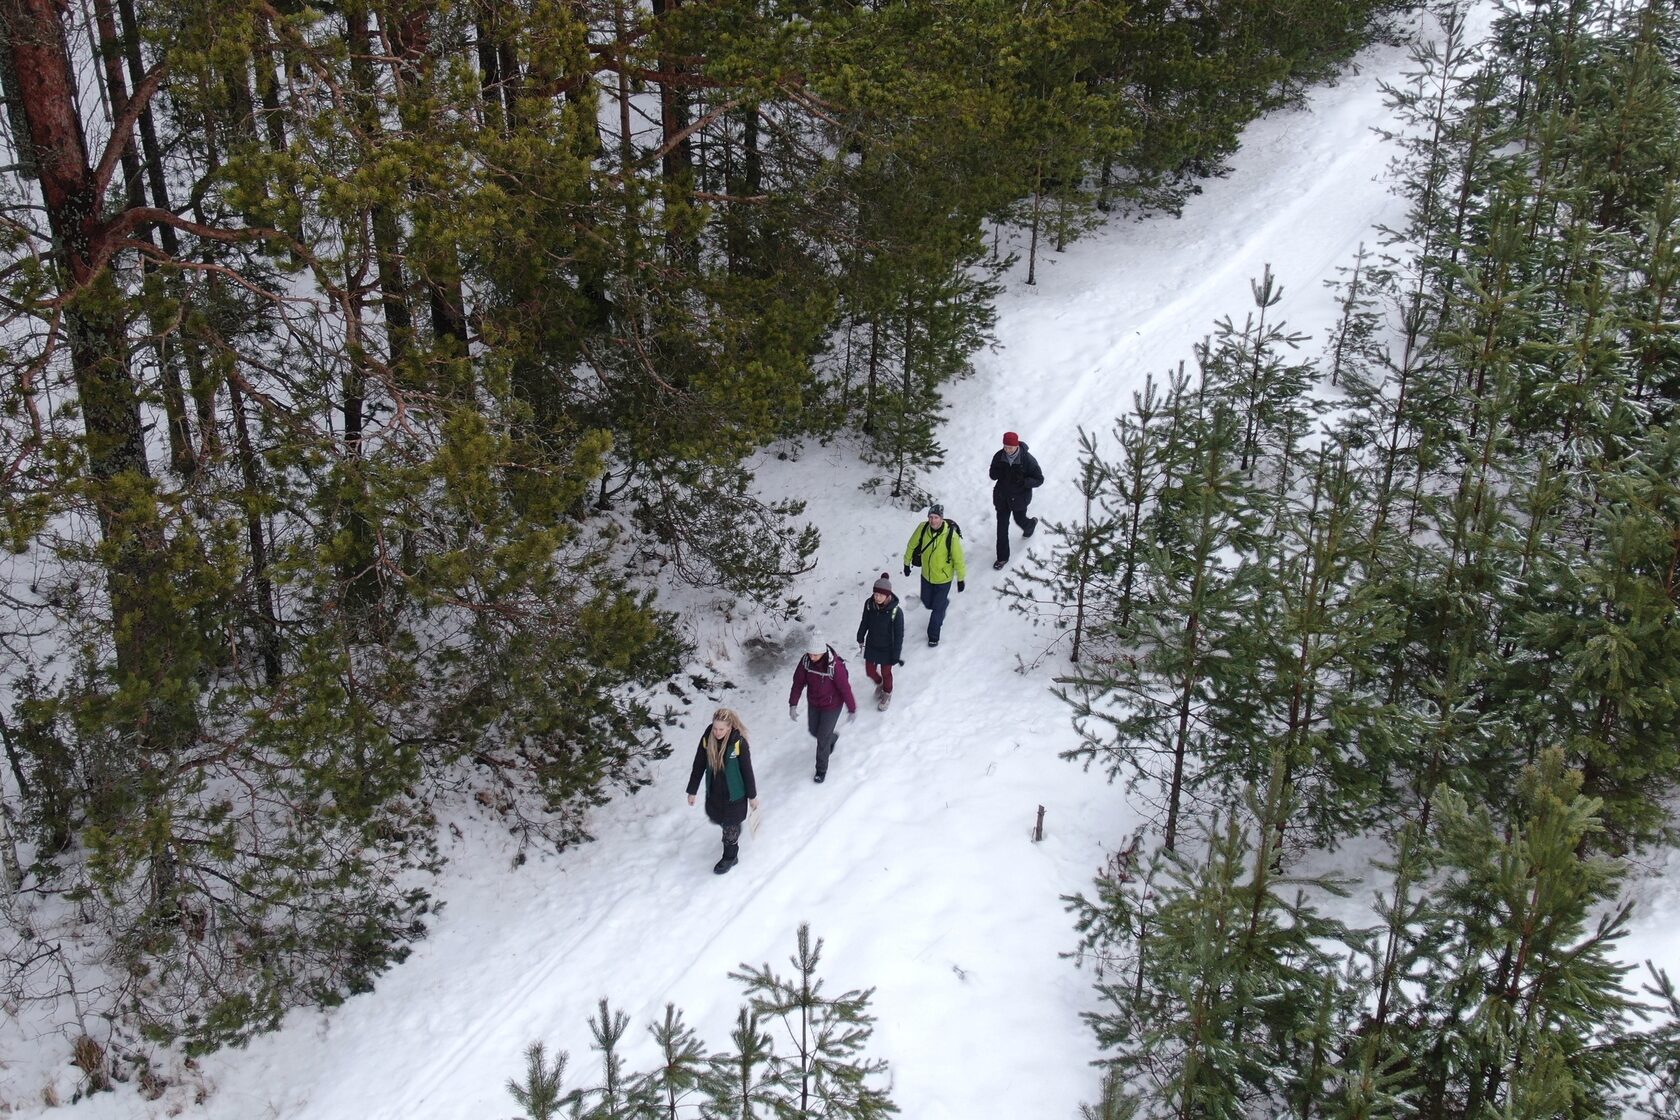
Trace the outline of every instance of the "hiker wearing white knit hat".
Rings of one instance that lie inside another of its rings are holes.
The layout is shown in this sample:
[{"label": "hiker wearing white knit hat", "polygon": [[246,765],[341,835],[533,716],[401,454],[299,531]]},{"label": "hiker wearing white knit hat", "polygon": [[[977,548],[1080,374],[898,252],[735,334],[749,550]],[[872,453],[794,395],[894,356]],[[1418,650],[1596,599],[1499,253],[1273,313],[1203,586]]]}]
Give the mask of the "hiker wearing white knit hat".
[{"label": "hiker wearing white knit hat", "polygon": [[837,741],[836,727],[842,707],[848,711],[848,722],[855,718],[857,707],[844,661],[832,648],[817,638],[813,638],[795,670],[789,701],[790,719],[797,720],[801,693],[807,694],[807,728],[816,740],[816,764],[814,781],[820,784],[826,779],[830,759]]}]

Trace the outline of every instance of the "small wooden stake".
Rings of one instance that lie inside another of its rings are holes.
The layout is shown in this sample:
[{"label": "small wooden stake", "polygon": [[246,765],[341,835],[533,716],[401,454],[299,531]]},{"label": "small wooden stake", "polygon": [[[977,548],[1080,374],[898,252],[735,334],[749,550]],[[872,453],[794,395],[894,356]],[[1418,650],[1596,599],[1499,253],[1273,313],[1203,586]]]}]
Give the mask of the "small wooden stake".
[{"label": "small wooden stake", "polygon": [[1043,837],[1043,827],[1045,812],[1045,807],[1041,804],[1037,806],[1037,815],[1032,837],[1034,842],[1042,841]]}]

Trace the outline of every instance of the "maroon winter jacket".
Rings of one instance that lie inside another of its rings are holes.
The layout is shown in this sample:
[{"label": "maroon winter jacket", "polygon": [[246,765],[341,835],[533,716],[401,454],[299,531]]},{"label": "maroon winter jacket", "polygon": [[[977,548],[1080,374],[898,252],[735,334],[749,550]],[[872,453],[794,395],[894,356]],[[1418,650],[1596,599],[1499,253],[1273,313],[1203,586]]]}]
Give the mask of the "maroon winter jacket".
[{"label": "maroon winter jacket", "polygon": [[808,654],[803,655],[795,671],[788,706],[793,707],[798,704],[802,691],[809,690],[809,702],[812,709],[829,710],[845,707],[855,713],[857,704],[851,689],[844,661],[829,647],[826,654],[815,663]]}]

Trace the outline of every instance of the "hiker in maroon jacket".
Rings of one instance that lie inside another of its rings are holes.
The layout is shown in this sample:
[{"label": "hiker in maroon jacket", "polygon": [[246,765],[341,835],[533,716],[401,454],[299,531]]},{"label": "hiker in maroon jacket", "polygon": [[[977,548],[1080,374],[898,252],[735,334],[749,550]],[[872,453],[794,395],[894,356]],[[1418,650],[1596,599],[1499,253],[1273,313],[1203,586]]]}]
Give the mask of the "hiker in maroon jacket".
[{"label": "hiker in maroon jacket", "polygon": [[842,706],[848,711],[848,723],[856,718],[857,704],[851,689],[844,661],[830,646],[813,642],[813,646],[796,667],[789,699],[790,719],[797,721],[799,701],[802,693],[808,693],[807,719],[808,729],[816,740],[816,767],[813,781],[819,784],[825,781],[831,755],[837,742],[836,726]]}]

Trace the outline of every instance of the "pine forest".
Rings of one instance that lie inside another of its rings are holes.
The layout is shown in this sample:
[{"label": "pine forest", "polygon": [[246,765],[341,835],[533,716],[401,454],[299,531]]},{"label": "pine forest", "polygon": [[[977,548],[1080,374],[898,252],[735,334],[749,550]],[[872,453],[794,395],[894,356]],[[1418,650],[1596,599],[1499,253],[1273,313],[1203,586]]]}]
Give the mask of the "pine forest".
[{"label": "pine forest", "polygon": [[[1297,104],[1374,43],[1410,50],[1403,78],[1388,85],[1390,172],[1406,213],[1338,267],[1336,328],[1320,354],[1278,309],[1290,276],[1256,275],[1250,297],[1052,452],[1077,499],[999,582],[1007,609],[1031,625],[1075,745],[1048,762],[1124,788],[1146,820],[1057,918],[1098,1061],[1081,1093],[1088,1120],[1533,1120],[1680,1116],[1680,961],[1625,962],[1628,879],[1676,845],[1680,790],[1680,11],[1655,0],[435,0],[0,0],[0,481],[6,553],[0,572],[0,1009],[75,1025],[53,1038],[82,1087],[157,1097],[186,1062],[376,988],[436,926],[451,806],[489,815],[526,856],[589,844],[600,808],[643,789],[691,743],[681,707],[717,695],[681,605],[701,601],[774,625],[810,617],[796,584],[846,526],[815,521],[803,500],[766,497],[753,472],[814,445],[848,448],[855,486],[914,521],[952,447],[941,425],[993,333],[1005,271],[1033,286],[1046,261],[1104,224],[1176,212],[1227,168],[1250,121]],[[598,1070],[533,1040],[496,1116],[876,1118],[897,1112],[866,989],[824,993],[816,914],[787,965],[739,965],[735,1031],[707,1044],[673,1004],[649,1029],[659,1066],[637,1073],[619,1053],[631,1021],[604,998],[589,1019]],[[1346,850],[1377,853],[1356,882],[1317,870]],[[973,569],[989,536],[979,509],[965,533]]]}]

